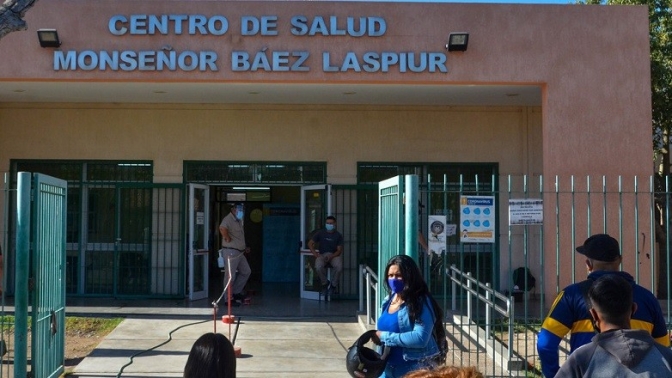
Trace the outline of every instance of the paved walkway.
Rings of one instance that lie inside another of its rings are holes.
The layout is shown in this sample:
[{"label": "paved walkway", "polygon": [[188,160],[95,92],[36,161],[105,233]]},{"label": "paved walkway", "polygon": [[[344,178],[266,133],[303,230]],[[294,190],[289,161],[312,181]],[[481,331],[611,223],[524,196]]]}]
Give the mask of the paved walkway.
[{"label": "paved walkway", "polygon": [[[220,321],[216,331],[230,337],[241,350],[241,357],[237,359],[237,377],[306,377],[347,378],[344,359],[347,348],[362,332],[361,326],[351,320],[346,322],[336,319],[323,319],[317,322],[306,319],[267,320],[242,317],[239,325],[233,324],[230,329]],[[148,319],[130,318],[123,321],[96,349],[76,367],[73,377],[181,377],[189,351],[195,339],[204,333],[213,331],[214,324],[212,320],[197,324],[187,320]]]},{"label": "paved walkway", "polygon": [[231,313],[240,321],[230,325],[222,323],[221,318],[228,310],[223,306],[218,308],[216,316],[211,305],[213,299],[194,302],[178,301],[157,301],[85,299],[69,301],[67,308],[67,315],[121,316],[126,319],[99,344],[95,350],[76,367],[71,377],[181,377],[191,347],[196,339],[206,332],[216,331],[225,335],[241,350],[241,357],[237,359],[237,378],[274,377],[304,377],[349,378],[344,362],[347,349],[365,329],[357,320],[358,301],[352,300],[341,300],[328,302],[299,299],[292,287],[286,290],[277,286],[266,289],[252,297],[252,305],[233,308]]},{"label": "paved walkway", "polygon": [[[191,347],[196,339],[205,333],[215,331],[227,335],[236,346],[241,348],[241,357],[237,359],[237,378],[275,377],[302,377],[349,378],[344,362],[347,350],[366,328],[362,317],[357,316],[358,304],[357,300],[337,300],[329,302],[300,299],[294,288],[275,285],[261,290],[252,298],[252,305],[233,308],[231,313],[240,321],[230,325],[222,323],[221,317],[227,312],[225,307],[218,307],[215,314],[212,305],[213,298],[194,302],[183,300],[118,300],[85,298],[68,300],[66,311],[67,316],[101,316],[124,317],[124,321],[99,344],[95,350],[76,367],[70,377],[123,377],[132,378],[155,377],[181,377]],[[486,354],[484,349],[471,342],[468,335],[453,326],[447,326],[451,347],[447,362],[457,365],[475,365],[489,377],[509,376],[509,372],[504,372]]]}]

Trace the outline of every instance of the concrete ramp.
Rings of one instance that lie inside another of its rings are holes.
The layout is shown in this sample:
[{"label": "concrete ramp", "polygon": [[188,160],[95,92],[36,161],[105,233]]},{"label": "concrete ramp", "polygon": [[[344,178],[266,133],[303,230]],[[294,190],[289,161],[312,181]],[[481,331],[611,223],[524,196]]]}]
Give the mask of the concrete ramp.
[{"label": "concrete ramp", "polygon": [[[237,359],[237,378],[286,377],[311,378],[315,377],[336,378],[349,378],[345,365],[346,349],[362,334],[362,329],[353,317],[350,322],[300,319],[258,320],[241,318],[240,326],[233,324],[230,329],[220,321],[217,325],[217,331],[236,341],[235,346],[241,347],[242,356]],[[188,320],[126,319],[98,345],[96,349],[77,366],[71,377],[124,377],[128,378],[159,377],[182,377],[187,358],[194,341],[204,333],[213,332],[213,320],[196,324]]]}]

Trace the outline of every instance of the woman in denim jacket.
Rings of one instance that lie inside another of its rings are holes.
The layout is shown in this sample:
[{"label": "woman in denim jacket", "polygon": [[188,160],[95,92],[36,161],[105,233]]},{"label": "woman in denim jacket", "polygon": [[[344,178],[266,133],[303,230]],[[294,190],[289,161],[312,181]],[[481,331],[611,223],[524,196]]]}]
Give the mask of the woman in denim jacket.
[{"label": "woman in denim jacket", "polygon": [[391,349],[384,374],[380,377],[393,378],[401,377],[407,373],[418,369],[435,367],[436,363],[434,359],[439,353],[438,347],[432,336],[432,332],[435,318],[429,298],[429,290],[415,261],[408,256],[399,255],[392,258],[388,263],[385,269],[386,287],[389,293],[384,301],[377,326],[377,335],[380,342]]}]

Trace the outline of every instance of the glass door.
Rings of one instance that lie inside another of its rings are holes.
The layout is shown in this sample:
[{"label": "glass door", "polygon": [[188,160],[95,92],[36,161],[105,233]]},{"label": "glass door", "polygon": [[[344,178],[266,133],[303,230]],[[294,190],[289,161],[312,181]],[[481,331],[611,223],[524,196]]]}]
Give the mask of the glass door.
[{"label": "glass door", "polygon": [[189,300],[195,300],[203,299],[208,297],[209,237],[208,227],[209,223],[209,187],[205,185],[189,184],[188,211],[188,237],[187,237],[189,249],[188,254],[188,261],[189,265],[188,274]]},{"label": "glass door", "polygon": [[314,233],[323,228],[327,216],[332,214],[331,185],[314,185],[302,187],[301,204],[301,243],[302,247],[301,251],[300,268],[300,288],[301,298],[312,299],[319,300],[319,293],[321,286],[317,272],[315,270],[314,258],[308,248],[308,242]]}]

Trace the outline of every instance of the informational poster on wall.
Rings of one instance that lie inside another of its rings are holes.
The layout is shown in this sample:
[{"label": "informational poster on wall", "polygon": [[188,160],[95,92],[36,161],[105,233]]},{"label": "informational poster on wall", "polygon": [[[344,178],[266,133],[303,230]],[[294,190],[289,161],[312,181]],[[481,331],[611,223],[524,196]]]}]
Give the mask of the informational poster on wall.
[{"label": "informational poster on wall", "polygon": [[464,243],[472,242],[473,243],[495,243],[495,201],[494,196],[460,196],[460,241]]},{"label": "informational poster on wall", "polygon": [[509,225],[539,225],[543,224],[543,199],[509,199]]},{"label": "informational poster on wall", "polygon": [[428,220],[429,227],[428,228],[428,235],[427,240],[429,252],[439,254],[445,253],[447,233],[446,216],[442,215],[429,215]]}]

